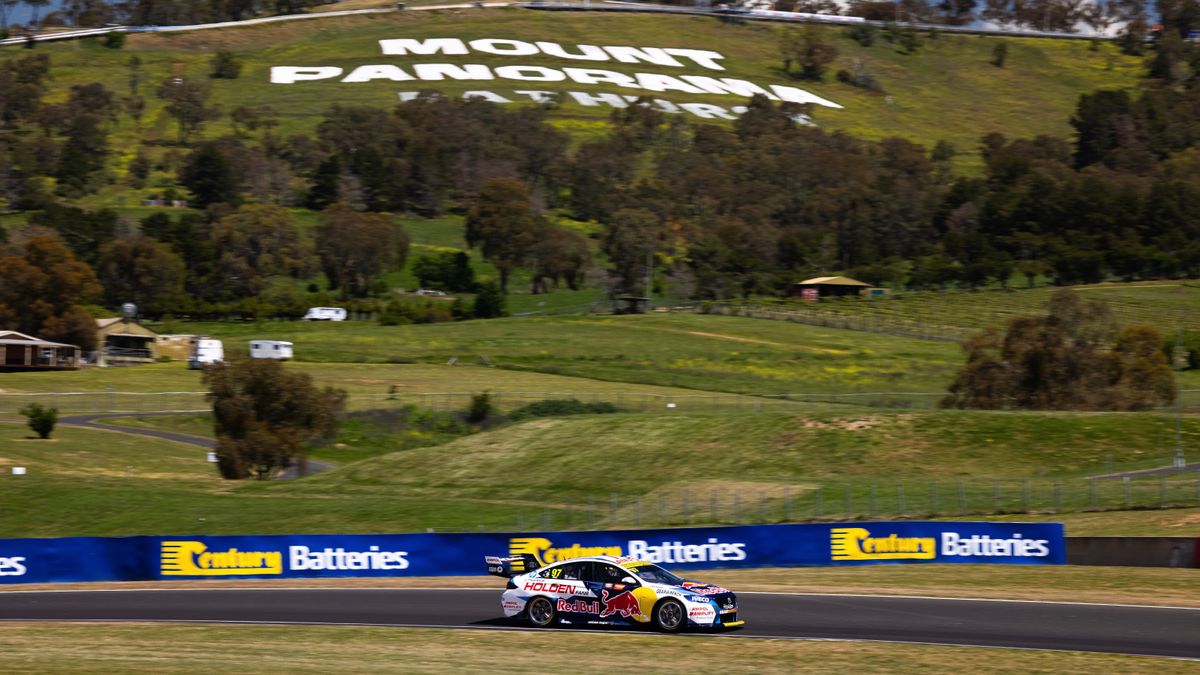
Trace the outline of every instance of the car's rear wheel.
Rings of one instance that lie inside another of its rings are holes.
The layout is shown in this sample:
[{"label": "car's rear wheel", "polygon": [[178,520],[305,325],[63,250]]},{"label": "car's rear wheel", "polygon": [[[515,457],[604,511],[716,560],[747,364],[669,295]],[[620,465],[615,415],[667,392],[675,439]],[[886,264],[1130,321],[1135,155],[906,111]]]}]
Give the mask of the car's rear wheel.
[{"label": "car's rear wheel", "polygon": [[655,608],[653,614],[653,622],[656,629],[665,632],[678,632],[686,626],[686,611],[684,607],[679,601],[672,599],[667,599],[658,604]]},{"label": "car's rear wheel", "polygon": [[557,614],[553,603],[546,597],[539,596],[530,600],[527,605],[527,613],[529,621],[536,627],[542,628],[554,625],[557,619]]}]

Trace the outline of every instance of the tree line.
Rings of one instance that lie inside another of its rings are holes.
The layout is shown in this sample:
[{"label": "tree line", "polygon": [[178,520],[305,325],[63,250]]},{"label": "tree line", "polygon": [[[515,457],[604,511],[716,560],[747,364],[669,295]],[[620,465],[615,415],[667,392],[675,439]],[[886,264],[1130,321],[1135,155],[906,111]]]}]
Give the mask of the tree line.
[{"label": "tree line", "polygon": [[100,27],[112,24],[135,25],[183,25],[244,20],[258,16],[298,13],[319,5],[332,4],[335,0],[122,0],[64,0],[57,9],[46,11],[51,4],[51,0],[0,0],[0,31],[14,27],[10,19],[16,6],[25,5],[30,11],[29,27],[70,25],[81,27]]},{"label": "tree line", "polygon": [[[1195,171],[1200,135],[1200,51],[1172,32],[1147,59],[1147,83],[1136,92],[1102,90],[1081,96],[1070,121],[1076,137],[1012,139],[994,132],[980,138],[983,175],[957,175],[950,166],[960,150],[945,141],[928,148],[898,137],[871,142],[795,122],[805,108],[754,97],[742,117],[727,127],[666,114],[643,100],[613,112],[606,132],[575,144],[547,120],[556,103],[509,109],[480,100],[453,100],[430,91],[389,109],[333,105],[309,134],[279,134],[276,114],[266,107],[242,106],[229,112],[232,134],[206,139],[205,126],[220,113],[207,103],[214,82],[236,73],[236,59],[215,54],[210,78],[169,78],[154,90],[180,131],[176,140],[115,153],[108,138],[120,116],[140,117],[148,90],[138,58],[126,62],[126,92],[98,83],[72,86],[63,100],[48,98],[52,62],[44,53],[23,53],[0,64],[0,209],[26,212],[27,223],[7,234],[7,255],[27,262],[5,270],[10,288],[39,288],[28,267],[42,248],[64,249],[93,276],[75,271],[71,301],[55,300],[52,315],[70,325],[75,307],[133,301],[152,315],[209,311],[229,303],[262,303],[298,308],[323,291],[347,300],[390,295],[382,276],[408,264],[409,237],[393,216],[464,215],[467,242],[498,270],[498,291],[508,292],[515,272],[528,276],[532,293],[579,286],[595,271],[611,293],[641,295],[669,283],[680,296],[702,299],[785,293],[793,282],[811,276],[844,273],[874,284],[913,288],[976,287],[1017,278],[1062,284],[1159,277],[1200,277],[1200,171]],[[101,189],[142,188],[153,175],[167,200],[186,198],[194,210],[175,217],[160,212],[134,223],[107,209],[85,210],[72,203]],[[417,257],[410,267],[423,284],[458,293],[480,290],[467,255],[446,252]],[[318,213],[315,227],[296,221],[296,207]],[[449,319],[473,315],[461,309],[420,316]],[[502,314],[489,290],[485,315]],[[589,237],[562,222],[588,222]],[[394,320],[414,320],[398,309]]]}]

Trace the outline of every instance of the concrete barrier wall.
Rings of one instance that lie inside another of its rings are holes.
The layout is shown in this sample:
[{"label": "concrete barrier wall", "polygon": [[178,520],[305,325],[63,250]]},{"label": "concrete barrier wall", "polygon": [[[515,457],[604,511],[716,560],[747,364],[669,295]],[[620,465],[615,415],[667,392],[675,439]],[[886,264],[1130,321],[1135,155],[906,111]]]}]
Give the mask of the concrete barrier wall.
[{"label": "concrete barrier wall", "polygon": [[1066,537],[1067,564],[1073,565],[1200,568],[1200,539],[1193,537]]}]

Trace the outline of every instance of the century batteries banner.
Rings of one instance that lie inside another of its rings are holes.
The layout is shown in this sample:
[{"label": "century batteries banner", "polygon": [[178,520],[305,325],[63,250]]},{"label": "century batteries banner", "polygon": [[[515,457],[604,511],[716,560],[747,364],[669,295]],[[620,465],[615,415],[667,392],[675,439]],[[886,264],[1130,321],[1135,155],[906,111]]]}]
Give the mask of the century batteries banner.
[{"label": "century batteries banner", "polygon": [[914,563],[1065,564],[1065,546],[1062,525],[1044,523],[911,522],[845,523],[573,532],[363,535],[200,536],[101,538],[20,539],[0,540],[0,583],[258,578],[426,576],[460,576],[485,574],[484,556],[533,554],[544,564],[587,555],[631,556],[676,569]]}]

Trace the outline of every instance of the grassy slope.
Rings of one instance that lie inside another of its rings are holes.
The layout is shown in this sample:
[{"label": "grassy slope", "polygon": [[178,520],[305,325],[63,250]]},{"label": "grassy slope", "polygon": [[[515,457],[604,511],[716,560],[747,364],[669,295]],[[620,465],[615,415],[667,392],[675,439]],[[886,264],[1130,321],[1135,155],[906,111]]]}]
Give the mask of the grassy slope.
[{"label": "grassy slope", "polygon": [[427,363],[443,363],[454,355],[465,362],[486,355],[500,366],[588,378],[709,390],[762,393],[791,392],[944,391],[960,358],[956,345],[776,322],[685,314],[655,314],[651,315],[516,319],[419,326],[383,327],[362,323],[179,324],[174,330],[212,334],[227,340],[227,349],[252,337],[293,340],[299,360],[380,362],[400,358]]},{"label": "grassy slope", "polygon": [[[1002,667],[1020,673],[1064,673],[1131,672],[1143,669],[1165,674],[1193,672],[1194,666],[1180,660],[1115,655],[965,647],[772,640],[689,639],[631,633],[565,633],[456,631],[427,629],[405,630],[363,627],[239,626],[136,624],[69,625],[32,623],[7,626],[0,640],[7,661],[23,671],[64,672],[193,673],[193,663],[203,662],[222,672],[262,671],[267,663],[271,669],[292,673],[327,673],[331,663],[346,663],[357,672],[395,672],[398,663],[410,672],[435,673],[489,672],[498,673],[543,672],[547,663],[580,663],[580,655],[613,650],[625,655],[652,655],[655,673],[773,673],[824,672],[893,673],[901,663],[904,670],[928,672],[959,672]],[[645,660],[635,657],[627,661],[640,665]]]},{"label": "grassy slope", "polygon": [[[1093,51],[1081,41],[1011,40],[1007,68],[990,66],[993,39],[942,35],[914,55],[903,55],[886,43],[864,48],[843,37],[839,29],[824,29],[841,54],[829,73],[859,60],[876,75],[887,91],[887,97],[834,82],[798,82],[783,74],[776,51],[778,26],[760,23],[733,25],[703,18],[536,12],[517,8],[404,13],[322,19],[199,33],[130,36],[126,49],[114,52],[85,41],[43,46],[56,62],[55,100],[72,84],[99,80],[118,92],[127,90],[124,63],[131,53],[143,58],[147,89],[169,76],[172,62],[183,63],[189,76],[204,76],[210,52],[219,49],[235,49],[247,64],[239,80],[216,82],[214,100],[227,110],[237,105],[269,104],[283,115],[282,134],[309,130],[330,102],[391,106],[398,91],[420,89],[411,83],[379,81],[365,84],[343,84],[327,81],[283,86],[266,84],[271,65],[335,65],[347,68],[373,63],[440,62],[560,66],[577,64],[540,55],[519,58],[490,56],[401,58],[381,56],[376,39],[395,37],[498,37],[580,44],[715,48],[726,56],[724,75],[757,82],[798,85],[846,106],[844,110],[820,109],[816,118],[821,125],[873,138],[900,134],[930,145],[944,138],[970,154],[982,134],[995,130],[1014,136],[1069,133],[1067,122],[1078,95],[1099,87],[1132,87],[1141,71],[1137,60],[1118,55],[1110,44]],[[566,129],[594,134],[608,108],[583,108],[571,103],[555,114]],[[170,139],[174,128],[155,99],[136,134],[148,140]],[[528,88],[516,82],[449,82],[438,87],[451,94],[483,88],[499,91]],[[713,73],[700,68],[679,69],[633,64],[595,64],[623,72]],[[668,92],[663,98],[736,104],[737,98]],[[611,88],[550,82],[551,88],[603,92]],[[224,122],[212,125],[211,133],[222,131]],[[135,133],[124,120],[124,133]]]},{"label": "grassy slope", "polygon": [[[957,412],[851,415],[828,412],[804,416],[775,413],[647,415],[643,414],[537,420],[440,445],[384,454],[296,482],[228,484],[218,479],[198,448],[113,433],[62,427],[50,443],[23,439],[28,431],[16,425],[0,425],[0,470],[26,465],[30,475],[12,481],[0,497],[0,511],[32,514],[19,521],[0,521],[0,536],[179,533],[390,532],[435,528],[508,530],[518,526],[548,528],[774,520],[783,518],[785,493],[795,497],[794,518],[812,518],[812,494],[817,485],[827,490],[826,519],[888,514],[887,497],[898,483],[909,485],[909,515],[927,509],[918,491],[935,479],[950,487],[967,477],[971,512],[991,510],[990,484],[970,480],[982,477],[1069,477],[1115,468],[1161,464],[1167,452],[1147,452],[1145,448],[1162,449],[1171,421],[1151,415],[1056,415],[1011,417]],[[387,444],[352,427],[328,457],[344,462],[388,451]],[[1129,522],[1126,531],[1195,531],[1194,513],[1171,510],[1147,527]],[[653,471],[623,472],[619,481],[596,480],[605,467],[634,459]],[[1194,499],[1194,481],[1170,481],[1170,498]],[[1120,497],[1115,483],[1100,486],[1106,504]],[[842,512],[841,489],[852,491],[854,510]],[[879,486],[878,510],[866,511],[867,495]],[[1083,508],[1072,489],[1068,481],[1067,508]],[[954,513],[953,492],[947,489],[941,509]],[[1091,517],[1090,529],[1103,528],[1105,520],[1093,513]],[[1195,421],[1184,428],[1190,439],[1200,435]],[[1037,480],[1038,499],[1046,500],[1046,481]],[[609,497],[617,497],[621,509],[610,514]],[[1007,509],[1017,489],[1006,485]]]},{"label": "grassy slope", "polygon": [[[1045,286],[1036,288],[993,289],[977,291],[900,291],[887,298],[878,300],[840,299],[818,303],[778,302],[778,309],[831,320],[844,319],[866,326],[882,325],[924,334],[958,338],[987,326],[1003,324],[1010,317],[1044,313],[1049,298],[1059,288]],[[1200,331],[1200,313],[1195,311],[1200,304],[1200,283],[1185,280],[1098,284],[1071,287],[1086,299],[1106,302],[1122,324],[1150,324],[1168,336],[1181,328],[1191,331]]]}]

